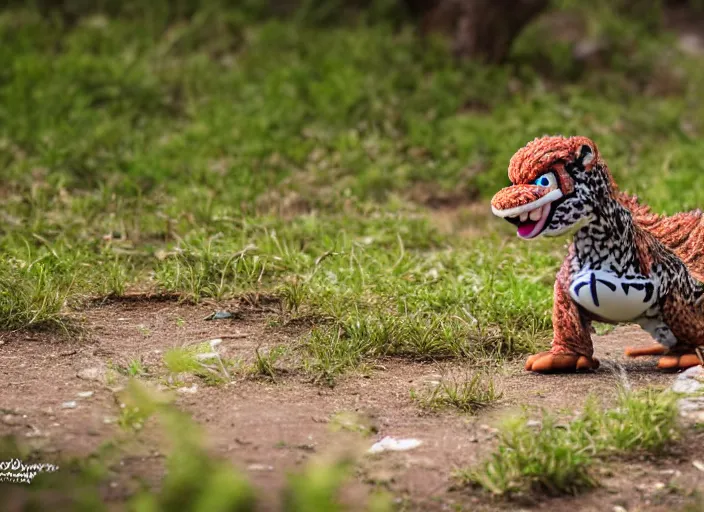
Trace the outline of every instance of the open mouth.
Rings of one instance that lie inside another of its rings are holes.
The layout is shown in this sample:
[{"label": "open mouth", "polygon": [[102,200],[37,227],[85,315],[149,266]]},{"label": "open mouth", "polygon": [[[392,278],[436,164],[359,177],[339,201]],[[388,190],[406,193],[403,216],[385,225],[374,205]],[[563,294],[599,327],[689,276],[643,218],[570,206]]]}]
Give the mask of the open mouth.
[{"label": "open mouth", "polygon": [[537,237],[544,229],[550,216],[553,206],[549,203],[534,209],[523,213],[515,217],[508,217],[505,219],[517,226],[517,232],[518,236],[525,239],[529,239]]},{"label": "open mouth", "polygon": [[527,239],[531,239],[540,235],[548,224],[553,212],[553,203],[562,197],[562,192],[558,189],[556,189],[537,200],[521,206],[504,210],[499,210],[492,207],[494,214],[505,219],[513,224],[517,227],[517,233],[520,238]]}]

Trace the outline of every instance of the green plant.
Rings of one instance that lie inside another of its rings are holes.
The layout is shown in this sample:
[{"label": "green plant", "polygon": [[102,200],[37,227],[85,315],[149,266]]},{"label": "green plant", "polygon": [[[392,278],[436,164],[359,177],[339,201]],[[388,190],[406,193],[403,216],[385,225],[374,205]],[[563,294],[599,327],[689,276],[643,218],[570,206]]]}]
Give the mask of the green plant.
[{"label": "green plant", "polygon": [[185,347],[179,347],[170,349],[163,354],[163,361],[168,371],[174,375],[183,374],[192,374],[202,379],[207,385],[214,385],[226,383],[231,380],[231,373],[237,366],[235,362],[221,357],[216,348],[220,340],[210,340],[212,341]]},{"label": "green plant", "polygon": [[278,371],[276,365],[277,361],[286,353],[287,349],[283,346],[276,346],[264,353],[260,351],[260,347],[255,348],[255,361],[253,367],[253,374],[276,381]]},{"label": "green plant", "polygon": [[430,389],[419,392],[412,390],[411,395],[422,407],[432,409],[453,408],[466,413],[474,413],[500,399],[503,395],[495,387],[494,380],[483,373],[475,373],[472,375],[468,375],[461,379],[456,377],[451,379],[444,378]]},{"label": "green plant", "polygon": [[130,360],[126,366],[124,366],[111,362],[108,363],[108,370],[110,370],[127,377],[139,377],[145,375],[147,371],[142,362],[141,358],[139,359],[134,359]]},{"label": "green plant", "polygon": [[590,469],[595,460],[613,454],[636,451],[660,452],[677,438],[677,411],[676,400],[671,392],[647,389],[639,392],[621,391],[616,409],[604,409],[598,406],[595,399],[590,400],[582,413],[569,424],[560,423],[554,415],[544,412],[539,427],[529,423],[526,415],[513,418],[504,425],[499,434],[499,445],[487,461],[477,468],[461,472],[460,477],[466,482],[478,485],[495,494],[515,494],[533,490],[555,494],[575,494],[598,484]]}]

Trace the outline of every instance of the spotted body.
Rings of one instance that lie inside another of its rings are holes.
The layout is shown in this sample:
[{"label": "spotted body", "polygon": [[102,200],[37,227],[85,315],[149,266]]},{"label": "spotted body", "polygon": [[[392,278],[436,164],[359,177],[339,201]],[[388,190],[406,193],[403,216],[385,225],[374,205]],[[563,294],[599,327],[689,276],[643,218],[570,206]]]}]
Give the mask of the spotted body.
[{"label": "spotted body", "polygon": [[660,345],[656,348],[634,350],[632,355],[667,354],[661,360],[661,367],[682,367],[697,364],[698,360],[690,356],[696,347],[704,346],[704,219],[701,211],[682,213],[668,217],[654,214],[634,197],[619,192],[605,162],[601,158],[595,143],[584,137],[545,137],[532,141],[513,156],[508,168],[512,185],[498,192],[492,200],[492,212],[517,226],[519,236],[525,239],[573,233],[573,241],[556,279],[553,312],[554,337],[551,350],[530,357],[525,368],[535,371],[563,371],[597,368],[599,362],[593,358],[591,322],[635,323],[647,330]]}]

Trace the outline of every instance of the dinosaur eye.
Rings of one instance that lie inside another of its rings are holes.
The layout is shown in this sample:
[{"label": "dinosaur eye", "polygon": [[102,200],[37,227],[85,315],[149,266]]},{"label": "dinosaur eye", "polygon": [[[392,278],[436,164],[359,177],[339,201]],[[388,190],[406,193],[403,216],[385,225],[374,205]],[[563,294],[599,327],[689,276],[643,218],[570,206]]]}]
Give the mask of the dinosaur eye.
[{"label": "dinosaur eye", "polygon": [[557,181],[555,176],[551,171],[537,178],[533,183],[534,184],[542,187],[551,188],[557,188]]}]

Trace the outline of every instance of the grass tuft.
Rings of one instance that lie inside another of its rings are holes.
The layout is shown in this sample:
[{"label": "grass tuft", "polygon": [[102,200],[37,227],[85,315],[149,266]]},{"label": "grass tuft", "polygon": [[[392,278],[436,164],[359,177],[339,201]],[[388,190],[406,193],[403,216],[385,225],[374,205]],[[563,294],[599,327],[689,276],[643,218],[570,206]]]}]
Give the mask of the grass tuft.
[{"label": "grass tuft", "polygon": [[237,363],[221,357],[216,348],[217,344],[214,340],[187,347],[179,347],[170,349],[164,353],[163,360],[168,371],[175,376],[182,374],[190,374],[199,377],[208,385],[215,385],[227,383],[231,380],[231,375],[238,367]]},{"label": "grass tuft", "polygon": [[65,326],[65,321],[62,315],[62,311],[73,290],[73,283],[69,277],[56,266],[60,265],[51,253],[30,261],[24,261],[0,256],[0,329],[12,329],[48,326]]},{"label": "grass tuft", "polygon": [[450,408],[472,414],[502,398],[502,393],[496,389],[494,381],[491,377],[481,373],[476,373],[461,379],[456,377],[451,379],[443,379],[429,389],[418,392],[412,389],[411,396],[424,408],[435,410]]},{"label": "grass tuft", "polygon": [[598,406],[595,399],[590,400],[582,413],[573,421],[565,425],[554,416],[544,411],[539,427],[529,423],[526,415],[513,418],[504,425],[499,434],[499,444],[495,452],[480,467],[460,472],[460,478],[466,483],[477,485],[494,494],[511,495],[535,491],[553,495],[576,494],[599,484],[590,470],[596,461],[606,456],[640,451],[659,453],[678,438],[676,400],[671,392],[647,389],[639,392],[621,392],[615,409],[604,409]]},{"label": "grass tuft", "polygon": [[252,369],[253,375],[258,376],[275,381],[280,370],[277,366],[277,362],[286,354],[287,348],[283,346],[277,346],[265,352],[260,350],[260,346],[255,349],[255,360]]}]

